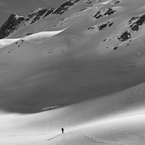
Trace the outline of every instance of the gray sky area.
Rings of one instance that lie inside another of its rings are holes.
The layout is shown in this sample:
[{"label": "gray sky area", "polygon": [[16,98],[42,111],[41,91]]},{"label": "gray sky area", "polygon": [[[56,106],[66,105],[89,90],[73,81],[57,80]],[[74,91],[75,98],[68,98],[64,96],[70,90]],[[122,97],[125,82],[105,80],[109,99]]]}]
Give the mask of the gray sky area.
[{"label": "gray sky area", "polygon": [[40,7],[57,7],[61,5],[62,3],[66,1],[67,0],[0,0],[0,26],[6,21],[10,14],[15,13],[17,13],[24,16],[28,15],[30,12],[31,11],[36,9]]}]

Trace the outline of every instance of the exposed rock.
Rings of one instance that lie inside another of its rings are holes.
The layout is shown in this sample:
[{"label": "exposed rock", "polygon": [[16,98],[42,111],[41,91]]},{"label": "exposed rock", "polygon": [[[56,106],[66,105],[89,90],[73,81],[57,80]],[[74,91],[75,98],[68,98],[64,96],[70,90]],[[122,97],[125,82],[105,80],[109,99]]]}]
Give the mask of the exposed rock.
[{"label": "exposed rock", "polygon": [[24,35],[27,36],[33,34],[32,32],[29,32]]},{"label": "exposed rock", "polygon": [[98,19],[99,18],[104,16],[100,13],[102,12],[101,11],[97,12],[94,16],[94,18]]},{"label": "exposed rock", "polygon": [[54,10],[54,8],[49,8],[45,14],[44,14],[43,18],[51,14]]},{"label": "exposed rock", "polygon": [[123,41],[125,41],[131,38],[131,34],[127,31],[124,32],[124,34],[123,32],[119,38],[118,36],[118,40]]},{"label": "exposed rock", "polygon": [[[4,38],[15,32],[19,27],[22,22],[26,25],[32,24],[45,17],[52,13],[54,10],[54,8],[40,8],[36,10],[31,12],[25,19],[23,16],[19,16],[18,14],[11,14],[7,21],[4,23],[0,29],[0,39]],[[30,35],[29,33],[28,35]]]},{"label": "exposed rock", "polygon": [[57,9],[52,13],[54,14],[61,15],[62,14],[66,11],[76,3],[80,1],[81,0],[69,0],[64,3]]},{"label": "exposed rock", "polygon": [[[131,20],[128,22],[131,23],[133,20],[136,20],[135,22],[130,25],[130,27],[133,31],[138,31],[139,30],[139,26],[143,25],[145,23],[145,14],[143,14],[142,16],[139,17],[132,17]],[[136,20],[137,19],[137,20]]]},{"label": "exposed rock", "polygon": [[88,5],[94,4],[96,1],[97,0],[85,0],[84,3]]},{"label": "exposed rock", "polygon": [[121,2],[118,0],[113,3],[115,4],[119,4]]},{"label": "exposed rock", "polygon": [[109,9],[104,9],[97,12],[94,16],[95,19],[101,18],[102,17],[111,15],[115,13],[117,11],[112,9],[114,8],[107,8]]},{"label": "exposed rock", "polygon": [[104,13],[106,14],[103,14],[108,16],[115,13],[116,10],[114,10],[111,8],[110,8]]},{"label": "exposed rock", "polygon": [[109,26],[109,28],[112,24],[113,26],[113,22],[108,21],[107,23],[104,23],[99,26],[98,27],[99,30],[103,30],[105,28]]},{"label": "exposed rock", "polygon": [[128,24],[132,24],[134,20],[136,20],[140,17],[137,17],[133,16],[128,22]]},{"label": "exposed rock", "polygon": [[12,33],[18,28],[22,21],[23,22],[24,21],[24,17],[22,16],[17,15],[19,14],[11,14],[7,21],[4,23],[0,29],[0,39],[4,38],[8,36]]},{"label": "exposed rock", "polygon": [[36,10],[31,12],[25,19],[25,23],[26,22],[30,24],[32,24],[38,21],[38,20],[47,16],[53,12],[53,10],[51,7],[50,9],[44,8],[40,8]]},{"label": "exposed rock", "polygon": [[118,48],[118,46],[116,46],[112,49],[115,50],[119,49]]}]

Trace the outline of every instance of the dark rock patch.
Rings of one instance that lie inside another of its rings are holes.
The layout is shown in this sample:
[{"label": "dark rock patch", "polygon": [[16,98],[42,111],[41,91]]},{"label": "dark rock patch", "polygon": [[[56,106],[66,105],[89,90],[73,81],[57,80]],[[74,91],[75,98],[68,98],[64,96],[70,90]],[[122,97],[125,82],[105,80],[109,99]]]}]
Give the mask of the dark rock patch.
[{"label": "dark rock patch", "polygon": [[132,22],[133,21],[139,18],[140,17],[137,17],[133,16],[128,22],[128,24],[131,24]]},{"label": "dark rock patch", "polygon": [[76,3],[80,1],[81,0],[69,0],[64,3],[57,9],[53,12],[53,14],[60,15],[64,13],[66,11]]},{"label": "dark rock patch", "polygon": [[143,25],[145,22],[145,14],[141,15],[143,16],[137,17],[132,17],[130,21],[129,20],[129,25],[134,19],[135,21],[136,19],[138,20],[130,25],[131,30],[136,31],[140,30],[139,29],[139,26]]},{"label": "dark rock patch", "polygon": [[102,24],[99,26],[98,27],[99,30],[103,30],[105,28],[109,26],[109,27],[114,24],[113,23],[112,21],[111,23],[109,22]]},{"label": "dark rock patch", "polygon": [[0,39],[4,38],[8,36],[15,31],[24,20],[24,17],[22,16],[17,15],[19,14],[11,14],[7,21],[4,23],[0,29]]},{"label": "dark rock patch", "polygon": [[113,8],[108,8],[107,10],[105,9],[97,12],[94,16],[95,19],[98,19],[102,17],[111,15],[115,13],[117,11],[112,9]]},{"label": "dark rock patch", "polygon": [[117,11],[112,9],[113,8],[110,8],[104,13],[106,14],[103,14],[108,16],[113,14]]},{"label": "dark rock patch", "polygon": [[103,24],[99,26],[98,27],[99,30],[102,30],[107,27],[107,23]]},{"label": "dark rock patch", "polygon": [[44,14],[43,18],[51,14],[54,10],[54,8],[49,8],[45,14]]},{"label": "dark rock patch", "polygon": [[108,39],[105,39],[101,42],[104,42]]},{"label": "dark rock patch", "polygon": [[124,32],[124,34],[123,32],[119,38],[118,36],[118,40],[123,41],[125,41],[131,38],[131,34],[127,31]]},{"label": "dark rock patch", "polygon": [[108,27],[109,26],[110,28],[113,24],[113,23],[114,22],[109,23]]},{"label": "dark rock patch", "polygon": [[94,18],[98,19],[99,18],[104,16],[100,13],[102,12],[101,11],[97,12],[94,16]]},{"label": "dark rock patch", "polygon": [[114,4],[119,4],[121,2],[119,0],[117,1],[115,1]]},{"label": "dark rock patch", "polygon": [[88,30],[93,30],[95,27],[92,26],[87,29]]},{"label": "dark rock patch", "polygon": [[24,35],[27,36],[33,34],[32,32],[29,32]]},{"label": "dark rock patch", "polygon": [[118,48],[118,46],[116,46],[112,49],[115,50],[119,49]]},{"label": "dark rock patch", "polygon": [[48,12],[48,9],[46,8],[42,8],[35,11],[32,11],[25,19],[26,23],[27,21],[31,21],[31,24],[35,23],[37,21],[47,12]]}]

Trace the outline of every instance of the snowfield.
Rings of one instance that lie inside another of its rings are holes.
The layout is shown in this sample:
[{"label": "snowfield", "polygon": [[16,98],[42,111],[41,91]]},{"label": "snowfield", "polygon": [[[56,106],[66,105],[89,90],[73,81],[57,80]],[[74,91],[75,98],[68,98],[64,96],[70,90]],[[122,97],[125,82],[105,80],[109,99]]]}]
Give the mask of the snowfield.
[{"label": "snowfield", "polygon": [[[145,48],[145,36],[144,32],[145,28],[145,0],[107,0],[70,0],[63,4],[51,14],[40,19],[29,25],[25,25],[22,23],[16,23],[17,29],[12,31],[10,35],[0,40],[0,145],[100,145],[145,145]],[[36,10],[36,18],[40,18]],[[64,133],[62,131],[63,127]]]}]

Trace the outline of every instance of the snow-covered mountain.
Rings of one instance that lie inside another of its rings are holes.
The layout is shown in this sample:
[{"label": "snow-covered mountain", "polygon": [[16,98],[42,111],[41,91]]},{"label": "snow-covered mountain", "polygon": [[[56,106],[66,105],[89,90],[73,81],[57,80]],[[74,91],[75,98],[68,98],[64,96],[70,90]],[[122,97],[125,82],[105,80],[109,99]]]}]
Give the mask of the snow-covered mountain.
[{"label": "snow-covered mountain", "polygon": [[[137,84],[144,80],[139,78],[143,76],[142,72],[145,64],[144,49],[143,49],[145,37],[144,33],[145,27],[145,3],[141,0],[139,4],[135,1],[127,0],[69,0],[56,9],[48,8],[50,9],[40,8],[30,13],[26,18],[16,15],[15,15],[8,21],[14,23],[6,23],[9,29],[6,38],[0,40],[0,63],[5,64],[4,71],[5,78],[1,74],[0,79],[2,83],[6,83],[11,91],[11,95],[16,96],[24,96],[27,94],[29,97],[43,94],[44,98],[48,96],[71,96],[76,96],[73,100],[69,99],[61,104],[74,103],[81,100],[81,97],[77,98],[77,95],[82,96],[86,99],[92,98],[97,95],[104,95],[112,93]],[[19,90],[17,93],[15,89],[12,89],[19,82],[25,78],[30,77],[39,72],[45,80],[42,81],[30,79],[25,83],[31,82],[33,86],[28,88],[27,85]],[[6,90],[3,90],[3,94],[0,96],[9,96]],[[134,77],[138,74],[135,73],[138,72],[139,76],[135,82]],[[53,86],[55,86],[58,90],[56,93]],[[52,66],[52,73],[48,73]],[[52,101],[52,106],[57,104]],[[9,87],[9,83],[14,85]],[[40,104],[37,101],[36,106]],[[131,71],[132,75],[128,75]],[[49,89],[45,88],[49,85]],[[116,82],[116,79],[121,80]],[[97,89],[94,88],[95,85]]]},{"label": "snow-covered mountain", "polygon": [[[50,15],[50,14],[55,15],[60,15],[62,14],[69,9],[80,0],[68,0],[59,7],[57,9],[51,8],[39,8],[29,13],[27,17],[20,16],[17,14],[11,14],[7,21],[1,26],[0,31],[0,39],[7,37],[13,33],[17,31],[17,30],[37,22],[38,21]],[[25,35],[29,35],[32,33],[28,33]]]},{"label": "snow-covered mountain", "polygon": [[39,8],[36,10],[31,12],[25,19],[25,24],[27,25],[32,24],[43,18],[47,16],[53,12],[54,8],[48,8],[50,9],[46,8]]},{"label": "snow-covered mountain", "polygon": [[[47,16],[53,12],[54,8],[38,8],[37,10],[30,12],[30,13],[26,18],[17,14],[11,14],[7,21],[1,26],[0,31],[0,39],[7,37],[11,34],[15,32],[16,31],[21,27],[22,29],[22,27],[30,25]],[[27,35],[29,35],[28,33]]]},{"label": "snow-covered mountain", "polygon": [[[96,144],[101,145],[145,145],[145,139],[145,60],[145,0],[68,0],[59,7],[55,9],[51,8],[40,8],[32,12],[26,17],[13,14],[1,28],[0,53],[0,145],[29,145],[33,144],[40,145],[54,145],[58,144],[67,145],[73,144],[80,145],[92,145]],[[64,126],[64,133],[61,132]]]}]

